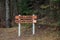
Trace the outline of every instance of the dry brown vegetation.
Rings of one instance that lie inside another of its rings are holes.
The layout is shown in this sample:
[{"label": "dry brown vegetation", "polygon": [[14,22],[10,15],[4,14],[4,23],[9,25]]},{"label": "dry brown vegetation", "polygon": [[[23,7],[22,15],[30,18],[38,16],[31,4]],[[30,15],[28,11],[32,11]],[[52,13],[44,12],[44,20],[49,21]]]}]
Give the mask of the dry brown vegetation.
[{"label": "dry brown vegetation", "polygon": [[22,32],[20,37],[18,37],[18,29],[16,28],[0,28],[0,40],[60,40],[60,38],[57,31],[46,30],[45,28],[45,30],[39,29],[36,28],[36,34],[34,35],[32,35],[31,29],[27,30],[29,29],[25,30],[24,28],[21,30]]}]

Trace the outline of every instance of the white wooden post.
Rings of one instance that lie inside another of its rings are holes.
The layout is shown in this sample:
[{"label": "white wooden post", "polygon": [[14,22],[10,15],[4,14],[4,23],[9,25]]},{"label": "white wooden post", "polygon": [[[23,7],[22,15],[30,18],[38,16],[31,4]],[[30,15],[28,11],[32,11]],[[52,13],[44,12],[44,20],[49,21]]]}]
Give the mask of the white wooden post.
[{"label": "white wooden post", "polygon": [[[32,30],[34,36],[35,33],[35,29],[34,18],[33,21],[33,25]],[[34,14],[33,15],[34,17]]]},{"label": "white wooden post", "polygon": [[[18,36],[21,36],[21,25],[19,21],[18,26]],[[20,16],[20,15],[19,14],[19,16]],[[19,20],[20,22],[20,19]]]}]

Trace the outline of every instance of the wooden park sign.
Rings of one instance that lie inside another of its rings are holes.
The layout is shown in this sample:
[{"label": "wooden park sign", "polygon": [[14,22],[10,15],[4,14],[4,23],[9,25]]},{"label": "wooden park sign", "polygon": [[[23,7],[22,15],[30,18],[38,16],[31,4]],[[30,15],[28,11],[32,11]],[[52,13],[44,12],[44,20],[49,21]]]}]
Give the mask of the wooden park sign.
[{"label": "wooden park sign", "polygon": [[15,22],[18,23],[36,23],[37,22],[36,18],[37,20],[37,16],[15,16]]},{"label": "wooden park sign", "polygon": [[17,16],[15,16],[15,21],[18,25],[18,35],[19,37],[21,33],[21,29],[20,28],[22,23],[32,23],[33,25],[32,29],[33,27],[33,34],[35,34],[35,23],[37,23],[37,16],[35,15],[31,15],[33,16],[29,15],[28,16],[22,15],[24,16],[19,15]]}]

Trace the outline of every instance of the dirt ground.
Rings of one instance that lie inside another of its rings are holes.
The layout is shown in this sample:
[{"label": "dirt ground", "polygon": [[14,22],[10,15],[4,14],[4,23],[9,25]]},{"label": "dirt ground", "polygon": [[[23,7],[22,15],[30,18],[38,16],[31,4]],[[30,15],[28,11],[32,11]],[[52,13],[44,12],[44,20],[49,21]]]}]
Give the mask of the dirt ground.
[{"label": "dirt ground", "polygon": [[30,29],[26,30],[22,29],[25,30],[20,32],[22,32],[20,37],[18,37],[18,28],[17,27],[15,28],[0,28],[0,40],[60,40],[60,38],[57,32],[55,31],[45,30],[47,29],[44,30],[40,29],[36,29],[36,31],[35,35],[32,35],[32,30]]}]

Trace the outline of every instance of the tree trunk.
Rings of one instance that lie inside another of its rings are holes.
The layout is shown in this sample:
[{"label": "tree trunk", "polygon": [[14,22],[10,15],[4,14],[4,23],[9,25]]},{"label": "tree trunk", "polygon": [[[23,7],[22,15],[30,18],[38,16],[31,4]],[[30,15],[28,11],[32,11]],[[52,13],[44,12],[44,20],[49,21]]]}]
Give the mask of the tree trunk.
[{"label": "tree trunk", "polygon": [[9,0],[6,0],[6,27],[9,28],[10,27],[9,24]]}]

